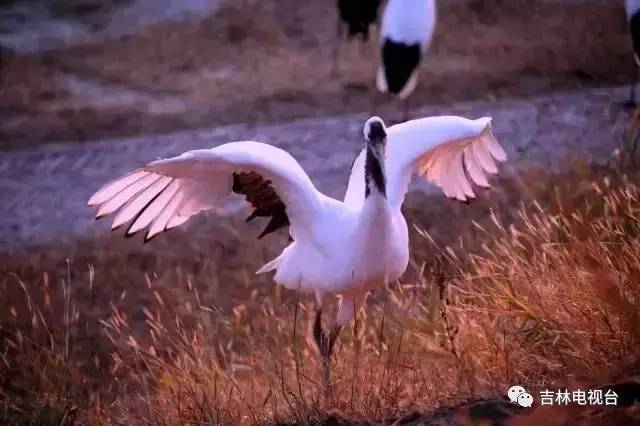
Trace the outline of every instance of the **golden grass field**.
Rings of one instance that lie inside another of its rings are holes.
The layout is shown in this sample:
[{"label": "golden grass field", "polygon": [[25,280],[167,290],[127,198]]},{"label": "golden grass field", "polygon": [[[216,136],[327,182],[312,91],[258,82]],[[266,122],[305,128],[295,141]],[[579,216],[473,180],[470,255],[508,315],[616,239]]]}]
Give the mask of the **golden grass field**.
[{"label": "golden grass field", "polygon": [[[467,207],[443,199],[412,197],[412,205],[424,205],[406,212],[412,220],[412,265],[403,279],[371,294],[354,323],[340,336],[334,359],[334,388],[326,399],[319,390],[318,359],[309,332],[314,298],[286,292],[253,273],[270,255],[232,223],[205,227],[207,237],[192,239],[176,231],[141,249],[138,241],[124,243],[119,236],[100,242],[88,241],[32,252],[3,255],[1,281],[3,297],[1,383],[2,415],[7,423],[54,424],[353,424],[370,421],[402,424],[429,419],[443,410],[450,424],[484,424],[472,410],[474,401],[503,399],[507,388],[517,382],[533,393],[545,388],[583,388],[640,378],[640,289],[636,281],[640,274],[640,193],[629,160],[612,169],[592,169],[576,157],[571,173],[560,176],[545,175],[539,170],[524,170],[522,180],[499,179],[494,189]],[[539,407],[517,416],[498,402],[513,425],[539,424],[552,416],[556,424],[630,424],[639,420],[638,406],[603,410],[572,407]]]}]

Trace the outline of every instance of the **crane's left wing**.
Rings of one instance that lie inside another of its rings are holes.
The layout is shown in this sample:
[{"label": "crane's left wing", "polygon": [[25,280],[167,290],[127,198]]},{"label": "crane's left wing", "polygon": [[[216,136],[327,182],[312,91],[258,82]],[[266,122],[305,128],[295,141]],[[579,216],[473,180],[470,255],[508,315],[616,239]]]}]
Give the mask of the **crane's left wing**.
[{"label": "crane's left wing", "polygon": [[388,197],[393,206],[399,206],[403,203],[410,181],[414,176],[426,178],[442,189],[446,196],[462,201],[475,198],[475,194],[472,184],[487,188],[490,187],[487,176],[498,172],[496,161],[503,162],[507,160],[507,155],[493,134],[490,117],[473,120],[455,116],[441,116],[413,120],[392,126],[387,129],[387,147],[386,172],[388,183]]},{"label": "crane's left wing", "polygon": [[115,213],[112,229],[130,222],[126,234],[130,235],[148,227],[147,240],[159,233],[180,225],[199,212],[213,208],[223,197],[233,192],[244,196],[256,208],[247,221],[257,216],[271,217],[269,224],[260,237],[289,225],[290,236],[308,234],[313,227],[312,222],[322,214],[324,195],[317,191],[307,175],[297,161],[288,153],[272,145],[250,141],[225,143],[212,149],[188,151],[179,156],[150,163],[105,185],[94,194],[87,203],[91,206],[98,206],[97,218]]}]

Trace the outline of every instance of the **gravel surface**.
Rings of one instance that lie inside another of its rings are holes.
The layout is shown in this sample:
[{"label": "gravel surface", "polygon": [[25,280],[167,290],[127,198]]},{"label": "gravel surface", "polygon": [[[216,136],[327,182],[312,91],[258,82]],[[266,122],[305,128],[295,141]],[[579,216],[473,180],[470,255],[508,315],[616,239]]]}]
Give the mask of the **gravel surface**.
[{"label": "gravel surface", "polygon": [[[349,166],[362,144],[361,127],[367,116],[360,114],[256,126],[240,125],[180,132],[166,135],[99,141],[87,144],[51,146],[37,150],[0,154],[0,250],[5,251],[69,237],[103,235],[108,228],[108,223],[93,221],[94,210],[86,207],[86,200],[99,186],[123,173],[159,157],[173,156],[190,149],[209,147],[233,140],[256,140],[269,142],[289,151],[301,163],[319,189],[333,196],[341,196],[346,186]],[[470,117],[492,116],[496,134],[512,159],[503,169],[507,173],[516,173],[521,162],[540,165],[560,171],[568,165],[573,154],[584,153],[589,160],[601,163],[611,161],[616,141],[620,142],[628,116],[619,102],[627,97],[627,89],[622,87],[549,95],[523,100],[515,99],[498,103],[474,102],[424,108],[413,113],[413,117],[448,114]]]}]

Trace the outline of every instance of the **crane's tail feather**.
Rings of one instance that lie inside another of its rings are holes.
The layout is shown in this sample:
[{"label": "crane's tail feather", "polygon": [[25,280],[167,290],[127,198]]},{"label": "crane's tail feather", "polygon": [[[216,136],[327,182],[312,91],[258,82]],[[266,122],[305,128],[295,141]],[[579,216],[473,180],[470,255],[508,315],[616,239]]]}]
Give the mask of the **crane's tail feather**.
[{"label": "crane's tail feather", "polygon": [[406,99],[415,89],[417,85],[417,81],[418,77],[417,70],[414,70],[407,82],[403,88],[398,95],[398,97],[402,100]]},{"label": "crane's tail feather", "polygon": [[256,275],[257,275],[269,272],[277,269],[282,261],[283,260],[283,256],[281,253],[281,255],[265,264],[257,271],[256,270]]},{"label": "crane's tail feather", "polygon": [[388,89],[388,87],[386,79],[384,70],[382,66],[381,65],[378,69],[376,77],[376,85],[378,90],[382,93],[387,93]]}]

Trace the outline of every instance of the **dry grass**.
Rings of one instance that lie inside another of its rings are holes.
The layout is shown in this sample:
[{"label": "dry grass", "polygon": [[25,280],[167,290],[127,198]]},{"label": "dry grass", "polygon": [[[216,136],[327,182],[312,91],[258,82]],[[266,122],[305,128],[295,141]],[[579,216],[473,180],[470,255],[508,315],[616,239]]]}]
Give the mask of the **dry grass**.
[{"label": "dry grass", "polygon": [[[497,414],[479,414],[480,399],[491,399],[508,416],[516,415],[512,407],[498,405],[508,387],[518,382],[535,395],[542,389],[581,389],[640,378],[640,189],[635,184],[639,175],[631,168],[639,120],[634,121],[620,150],[621,169],[596,170],[576,160],[571,174],[551,177],[533,169],[520,180],[504,180],[472,206],[437,203],[421,207],[429,218],[449,218],[428,226],[411,208],[406,211],[415,224],[412,239],[413,263],[403,280],[371,294],[356,320],[340,336],[334,360],[334,391],[325,399],[320,391],[317,356],[308,331],[313,312],[312,299],[281,290],[266,279],[251,276],[256,263],[271,256],[229,228],[216,228],[216,246],[193,235],[176,233],[159,239],[153,246],[135,253],[117,237],[106,244],[113,252],[91,242],[70,248],[2,257],[3,314],[0,318],[0,419],[9,424],[199,424],[314,423],[370,421],[403,422],[455,419],[463,424],[478,424]],[[602,410],[540,407],[512,418],[513,425],[539,424],[552,416],[556,424],[626,424],[640,419],[637,407]]]},{"label": "dry grass", "polygon": [[[38,291],[14,277],[28,302],[11,307],[9,318],[3,318],[3,384],[4,414],[9,421],[56,424],[103,421],[145,424],[228,424],[284,421],[302,423],[320,422],[329,415],[349,420],[392,419],[414,411],[429,411],[442,404],[455,404],[479,398],[502,397],[509,386],[517,382],[535,393],[543,388],[590,387],[640,375],[640,289],[639,190],[623,173],[614,178],[565,178],[547,201],[522,207],[514,224],[506,226],[493,214],[484,222],[471,224],[478,232],[445,248],[418,227],[415,236],[436,255],[426,263],[414,262],[414,281],[390,284],[385,290],[373,294],[353,325],[342,333],[336,352],[334,392],[325,400],[319,392],[318,361],[308,331],[313,306],[308,299],[300,300],[273,287],[248,293],[230,312],[201,301],[202,277],[184,276],[177,281],[185,290],[177,301],[159,276],[146,279],[147,304],[137,307],[139,320],[115,300],[96,300],[93,268],[87,284],[73,283],[72,273],[63,274],[55,295],[46,274]],[[88,310],[108,304],[111,314],[92,324]],[[604,414],[631,422],[633,412],[618,409]],[[90,349],[84,341],[92,328],[102,332],[90,339]],[[458,409],[452,415],[464,416],[466,411]],[[570,412],[573,423],[581,413]]]},{"label": "dry grass", "polygon": [[151,344],[140,344],[116,314],[105,327],[117,347],[126,342],[129,349],[116,356],[116,366],[129,369],[143,390],[138,420],[183,424],[188,422],[225,423],[274,421],[284,419],[305,423],[322,419],[328,411],[340,413],[340,417],[355,420],[390,418],[409,411],[430,409],[440,404],[488,396],[501,396],[512,383],[519,383],[532,390],[609,382],[640,374],[638,361],[640,337],[638,277],[640,273],[638,189],[628,183],[618,190],[596,186],[593,203],[553,215],[540,208],[521,212],[521,226],[505,229],[497,219],[494,231],[487,231],[485,253],[455,258],[455,249],[442,251],[443,263],[449,263],[453,272],[433,271],[415,283],[391,285],[378,302],[369,304],[339,343],[335,367],[335,391],[326,401],[320,396],[315,353],[304,331],[311,307],[304,304],[284,306],[270,299],[247,302],[230,320],[209,312],[205,316],[217,325],[214,332],[203,322],[187,329],[159,304],[156,311],[147,312]]}]

